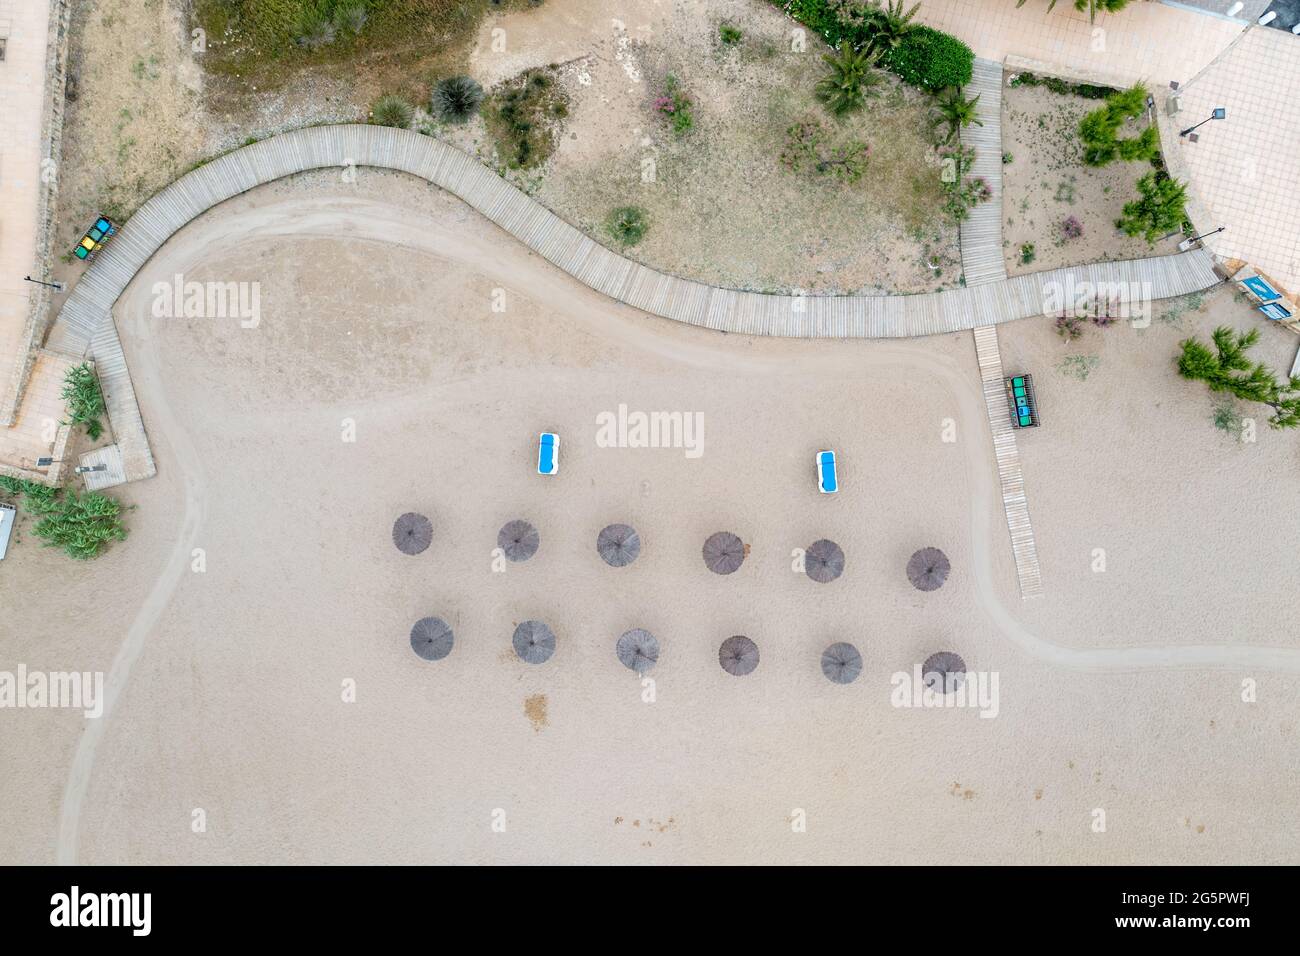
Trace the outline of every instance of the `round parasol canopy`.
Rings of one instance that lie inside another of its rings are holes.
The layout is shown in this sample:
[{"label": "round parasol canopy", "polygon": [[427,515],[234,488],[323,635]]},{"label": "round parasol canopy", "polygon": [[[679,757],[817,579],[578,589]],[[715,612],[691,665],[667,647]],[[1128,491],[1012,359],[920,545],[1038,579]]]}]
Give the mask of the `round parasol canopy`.
[{"label": "round parasol canopy", "polygon": [[555,636],[548,626],[541,621],[532,620],[523,622],[516,627],[513,636],[513,645],[516,652],[521,659],[530,664],[540,664],[545,662],[554,654],[556,643]]},{"label": "round parasol canopy", "polygon": [[659,642],[649,631],[637,628],[626,632],[619,637],[616,646],[617,657],[625,666],[639,673],[647,673],[656,663],[659,656]]},{"label": "round parasol canopy", "polygon": [[851,684],[861,673],[863,663],[861,655],[857,648],[851,643],[839,642],[831,645],[824,651],[821,660],[821,667],[824,675],[833,682],[840,684]]},{"label": "round parasol canopy", "polygon": [[750,673],[759,665],[759,651],[757,645],[746,636],[732,636],[725,640],[719,648],[719,663],[725,671],[734,676],[744,676]]},{"label": "round parasol canopy", "polygon": [[598,535],[597,550],[603,560],[612,567],[623,567],[633,562],[640,553],[640,541],[638,533],[630,526],[623,524],[613,524],[604,528]]},{"label": "round parasol canopy", "polygon": [[512,562],[520,562],[528,560],[537,552],[540,542],[539,534],[533,525],[523,520],[512,520],[499,530],[497,542],[507,559]]},{"label": "round parasol canopy", "polygon": [[448,656],[452,649],[454,641],[452,629],[442,618],[430,616],[419,620],[412,628],[410,634],[411,647],[420,658],[431,661],[440,660]]},{"label": "round parasol canopy", "polygon": [[717,532],[709,537],[704,544],[702,553],[705,564],[712,571],[721,575],[731,574],[739,569],[745,558],[745,545],[739,537],[729,532]]},{"label": "round parasol canopy", "polygon": [[812,579],[820,583],[828,583],[838,578],[843,572],[845,564],[845,554],[835,542],[823,538],[809,546],[805,553],[805,572]]},{"label": "round parasol canopy", "polygon": [[952,693],[962,686],[965,680],[966,666],[963,659],[956,653],[948,651],[941,651],[930,655],[923,664],[922,673],[926,686],[939,693]]},{"label": "round parasol canopy", "polygon": [[432,537],[432,526],[430,520],[422,514],[409,512],[400,516],[394,523],[392,534],[393,541],[399,550],[408,555],[417,555],[429,547]]},{"label": "round parasol canopy", "polygon": [[926,547],[914,552],[907,565],[907,576],[914,587],[920,591],[927,592],[939,589],[944,583],[951,569],[949,560],[942,550],[931,547]]}]

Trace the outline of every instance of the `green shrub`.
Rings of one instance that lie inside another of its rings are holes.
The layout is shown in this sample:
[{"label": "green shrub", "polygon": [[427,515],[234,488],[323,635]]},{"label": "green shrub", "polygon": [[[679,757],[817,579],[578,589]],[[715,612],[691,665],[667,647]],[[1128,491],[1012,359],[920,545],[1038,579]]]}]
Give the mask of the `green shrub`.
[{"label": "green shrub", "polygon": [[1081,337],[1085,327],[1081,318],[1069,315],[1058,316],[1055,322],[1055,329],[1062,338],[1068,341],[1074,341]]},{"label": "green shrub", "polygon": [[609,233],[618,244],[626,248],[640,242],[648,229],[648,223],[645,211],[636,206],[625,206],[613,210],[607,220],[606,226]]},{"label": "green shrub", "polygon": [[49,514],[57,509],[59,489],[32,481],[0,475],[0,488],[12,495],[23,497],[23,506],[27,511],[36,516]]},{"label": "green shrub", "polygon": [[991,198],[993,192],[984,177],[974,177],[969,175],[974,162],[975,152],[973,148],[958,143],[941,147],[938,151],[941,165],[940,181],[945,192],[944,210],[954,222],[959,223],[967,219],[971,208]]},{"label": "green shrub", "polygon": [[341,0],[335,8],[331,19],[337,34],[341,35],[349,33],[355,35],[361,33],[368,19],[368,12],[365,0]]},{"label": "green shrub", "polygon": [[1186,217],[1185,208],[1186,186],[1166,177],[1158,177],[1154,171],[1143,176],[1137,183],[1139,198],[1125,205],[1116,226],[1129,236],[1143,236],[1152,246],[1161,237],[1182,228]]},{"label": "green shrub", "polygon": [[[880,65],[892,71],[906,82],[934,92],[949,86],[963,87],[971,80],[974,55],[968,46],[956,38],[931,28],[909,22],[914,11],[904,11],[901,4],[880,10],[852,0],[770,0],[786,13],[818,34],[833,48],[848,40],[855,48],[871,47],[880,51]],[[888,43],[876,44],[877,35],[888,33]],[[882,21],[890,24],[884,28],[877,25]]]},{"label": "green shrub", "polygon": [[70,490],[60,494],[60,490],[28,481],[0,475],[0,488],[12,494],[22,494],[22,508],[40,519],[33,529],[33,534],[45,540],[46,546],[62,548],[70,557],[83,560],[96,557],[109,541],[125,539],[127,533],[121,523],[121,505],[116,500],[95,492],[80,494]]},{"label": "green shrub", "polygon": [[720,41],[725,45],[732,46],[740,43],[743,38],[743,34],[741,30],[732,25],[724,23],[720,25],[719,30]]},{"label": "green shrub", "polygon": [[654,101],[656,111],[668,117],[674,132],[679,136],[693,129],[692,101],[681,88],[679,81],[673,74],[668,74],[665,80],[665,92]]},{"label": "green shrub", "polygon": [[1009,87],[1030,86],[1041,86],[1059,95],[1073,95],[1090,99],[1105,99],[1118,91],[1111,87],[1082,83],[1074,83],[1057,77],[1049,76],[1041,77],[1031,72],[1026,71],[1016,74],[1008,83]]},{"label": "green shrub", "polygon": [[313,51],[332,44],[335,40],[338,32],[327,12],[320,6],[305,6],[300,11],[296,19],[292,33],[296,45],[309,51]]},{"label": "green shrub", "polygon": [[46,546],[62,548],[70,557],[83,560],[96,557],[109,541],[125,539],[127,533],[120,522],[120,502],[94,491],[79,495],[74,491],[67,491],[60,502],[59,508],[42,518],[33,529],[35,536],[45,539]]},{"label": "green shrub", "polygon": [[956,38],[925,26],[920,26],[905,35],[898,47],[888,51],[882,56],[881,63],[909,83],[934,92],[947,87],[964,87],[972,78],[974,54],[968,46]]},{"label": "green shrub", "polygon": [[1148,126],[1136,137],[1120,138],[1117,133],[1126,120],[1140,116],[1146,110],[1147,90],[1139,83],[1132,88],[1114,93],[1107,97],[1105,105],[1089,113],[1079,123],[1079,133],[1084,145],[1084,163],[1094,166],[1103,166],[1118,158],[1128,161],[1154,161],[1159,155],[1158,133],[1154,126]]},{"label": "green shrub", "polygon": [[1021,264],[1026,265],[1031,264],[1036,258],[1036,252],[1035,245],[1031,242],[1026,242],[1020,248],[1019,253],[1019,257]]},{"label": "green shrub", "polygon": [[856,182],[866,170],[869,151],[865,143],[855,140],[836,146],[829,146],[825,127],[817,120],[806,120],[790,126],[787,130],[785,147],[780,155],[781,162],[790,170],[797,172],[806,167],[822,175],[831,175],[845,182]]},{"label": "green shrub", "polygon": [[509,169],[529,169],[545,163],[554,148],[560,122],[568,113],[567,97],[560,84],[554,81],[551,67],[530,70],[497,86],[485,103],[484,116],[488,130],[494,139],[497,153],[501,160]]},{"label": "green shrub", "polygon": [[790,16],[819,34],[832,46],[838,46],[842,39],[857,40],[858,29],[851,26],[845,26],[837,17],[828,0],[770,0],[777,6],[781,8]]},{"label": "green shrub", "polygon": [[1214,407],[1212,419],[1215,427],[1235,437],[1242,434],[1243,419],[1231,399],[1225,399]]},{"label": "green shrub", "polygon": [[468,76],[458,75],[440,80],[433,88],[431,100],[431,108],[434,115],[447,122],[460,123],[467,121],[479,108],[484,96],[484,91],[480,84]]},{"label": "green shrub", "polygon": [[101,436],[103,429],[100,417],[105,414],[105,404],[97,376],[88,363],[83,363],[69,369],[65,375],[62,396],[67,404],[71,424],[85,426],[88,437],[95,441]]},{"label": "green shrub", "polygon": [[405,129],[409,128],[414,116],[414,107],[400,95],[390,94],[380,97],[375,103],[371,112],[371,122],[376,125]]}]

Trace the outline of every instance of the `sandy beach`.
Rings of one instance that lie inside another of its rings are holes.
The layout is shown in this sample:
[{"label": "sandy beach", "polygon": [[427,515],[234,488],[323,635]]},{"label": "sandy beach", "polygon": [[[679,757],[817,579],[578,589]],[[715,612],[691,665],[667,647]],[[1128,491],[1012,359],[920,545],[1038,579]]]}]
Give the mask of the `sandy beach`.
[{"label": "sandy beach", "polygon": [[[158,478],[121,489],[132,536],[93,564],[75,566],[26,535],[5,560],[6,636],[0,668],[106,670],[112,690],[104,718],[57,710],[9,712],[0,791],[12,824],[0,832],[0,859],[21,863],[823,862],[942,863],[1295,863],[1295,707],[1300,665],[1283,574],[1299,529],[1295,440],[1261,427],[1253,444],[1214,429],[1210,395],[1173,373],[1177,340],[1220,323],[1259,324],[1226,290],[1146,329],[1095,330],[1066,346],[1042,319],[1002,327],[1003,363],[1035,374],[1045,425],[1020,441],[1047,593],[1027,604],[1018,596],[970,335],[883,342],[778,342],[688,329],[614,304],[559,273],[456,200],[403,176],[363,170],[354,185],[320,173],[268,185],[208,212],[175,236],[136,278],[115,311],[158,464]],[[970,670],[999,673],[999,713],[892,707],[890,678],[940,649],[960,652]],[[152,285],[185,278],[260,282],[262,322],[152,317]],[[704,451],[598,447],[596,417],[619,408],[701,414]],[[613,654],[619,633],[647,627],[661,643],[652,696]],[[826,536],[846,551],[845,575],[823,586],[792,570],[792,552]],[[492,571],[498,528],[515,517],[532,521],[542,540],[535,558]],[[903,573],[909,554],[929,544],[948,553],[954,571],[941,591],[919,594]],[[456,632],[453,654],[433,664],[412,654],[407,633],[425,615],[443,616]],[[524,665],[510,647],[515,623],[536,617],[553,627],[558,650],[546,665]],[[594,550],[598,530],[616,521],[638,528],[643,552],[628,568],[607,568]],[[740,571],[722,578],[705,569],[699,548],[718,529],[736,532],[751,548]],[[820,674],[820,651],[835,640],[856,643],[866,663],[857,683],[837,687]],[[413,509],[432,519],[433,544],[413,558],[392,547],[392,520]],[[736,679],[717,666],[718,645],[731,634],[748,634],[762,651],[757,671]],[[562,472],[551,479],[534,474],[536,432],[563,434]],[[812,457],[829,446],[840,455],[842,493],[818,495]],[[1267,333],[1259,356],[1285,368],[1294,339]],[[1207,666],[1200,650],[1227,645],[1240,656]]]}]

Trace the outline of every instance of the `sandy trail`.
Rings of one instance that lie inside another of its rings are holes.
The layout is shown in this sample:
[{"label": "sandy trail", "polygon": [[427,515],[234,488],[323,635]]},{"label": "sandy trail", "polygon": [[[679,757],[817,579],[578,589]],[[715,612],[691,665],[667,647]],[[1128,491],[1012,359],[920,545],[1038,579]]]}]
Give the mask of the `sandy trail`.
[{"label": "sandy trail", "polygon": [[[94,765],[96,750],[108,726],[109,719],[148,638],[154,631],[162,614],[172,600],[176,588],[191,560],[191,552],[207,511],[206,483],[202,461],[190,441],[186,430],[176,419],[170,403],[164,400],[149,404],[154,424],[151,440],[156,445],[165,443],[170,458],[176,465],[184,489],[182,517],[174,545],[153,588],[131,623],[105,677],[104,719],[88,722],[79,740],[65,789],[60,820],[56,860],[61,865],[75,865],[80,815]],[[133,381],[142,394],[161,397],[163,393],[157,376],[157,339],[145,339],[148,354],[132,368]]]},{"label": "sandy trail", "polygon": [[[148,269],[154,273],[184,270],[205,255],[255,240],[347,236],[353,243],[374,244],[374,255],[383,255],[387,246],[413,249],[466,266],[492,279],[528,288],[531,300],[559,309],[595,334],[693,368],[759,372],[777,371],[788,361],[781,353],[749,354],[719,347],[715,336],[694,330],[686,335],[662,322],[646,322],[634,312],[592,293],[503,235],[494,242],[481,231],[458,229],[454,222],[433,221],[412,210],[368,198],[306,193],[285,201],[258,202],[237,216],[211,213],[169,241]],[[978,605],[1001,635],[1041,661],[1077,670],[1125,672],[1141,669],[1246,667],[1300,673],[1300,651],[1285,648],[1217,645],[1081,649],[1063,646],[1032,632],[1019,621],[1008,600],[1010,585],[997,579],[1007,568],[993,556],[1008,545],[994,479],[996,473],[977,381],[956,362],[925,343],[880,342],[853,357],[873,373],[904,369],[932,376],[955,396],[961,433],[979,438],[966,442],[965,464],[970,490],[970,545]],[[204,530],[209,507],[208,483],[201,458],[171,402],[159,371],[159,340],[144,331],[150,291],[139,279],[127,292],[117,310],[124,335],[133,343],[133,373],[155,444],[184,480],[183,517],[164,571],[130,625],[108,673],[103,719],[90,722],[79,740],[63,795],[56,857],[61,864],[77,861],[81,817],[99,747],[136,662],[172,599]],[[418,407],[429,400],[427,389],[373,400],[389,411]],[[803,366],[808,372],[844,366],[845,356],[821,354],[807,357]],[[439,395],[465,394],[475,388],[475,375],[441,382]],[[357,401],[323,409],[331,414],[356,413]]]}]

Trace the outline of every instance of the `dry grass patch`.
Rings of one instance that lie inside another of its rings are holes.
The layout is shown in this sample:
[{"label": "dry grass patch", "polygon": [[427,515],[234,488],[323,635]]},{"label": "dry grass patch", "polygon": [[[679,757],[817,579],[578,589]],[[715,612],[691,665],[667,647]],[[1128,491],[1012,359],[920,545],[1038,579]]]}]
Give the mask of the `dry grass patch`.
[{"label": "dry grass patch", "polygon": [[[956,226],[942,213],[944,199],[929,97],[887,74],[863,110],[836,121],[815,101],[814,86],[825,71],[820,48],[797,54],[783,43],[784,22],[757,5],[739,25],[743,36],[734,43],[722,43],[717,22],[677,18],[655,36],[622,45],[623,63],[633,62],[640,77],[622,103],[583,108],[600,90],[575,84],[570,138],[563,139],[535,192],[539,199],[593,235],[613,208],[634,205],[644,209],[654,226],[630,255],[665,271],[724,286],[761,290],[921,292],[958,285],[961,271]],[[797,164],[790,163],[790,129],[804,124],[818,126],[818,147]],[[671,78],[690,103],[692,122],[684,131],[663,108]],[[865,169],[844,175],[844,157],[858,157],[855,144],[865,145]],[[621,138],[606,131],[620,121],[631,128],[621,148],[592,146]]]},{"label": "dry grass patch", "polygon": [[[1175,252],[1181,235],[1160,241],[1153,247],[1140,237],[1127,237],[1114,226],[1124,205],[1137,197],[1137,180],[1153,170],[1150,163],[1117,160],[1103,167],[1085,166],[1078,128],[1080,120],[1104,101],[1054,92],[1044,87],[1004,87],[1002,120],[1003,148],[1012,160],[1003,166],[1004,251],[1009,275],[1106,260],[1128,259]],[[1035,251],[1031,261],[1025,263],[1022,249],[1030,243]],[[1071,216],[1076,220],[1081,233],[1073,226],[1065,226]]]}]

